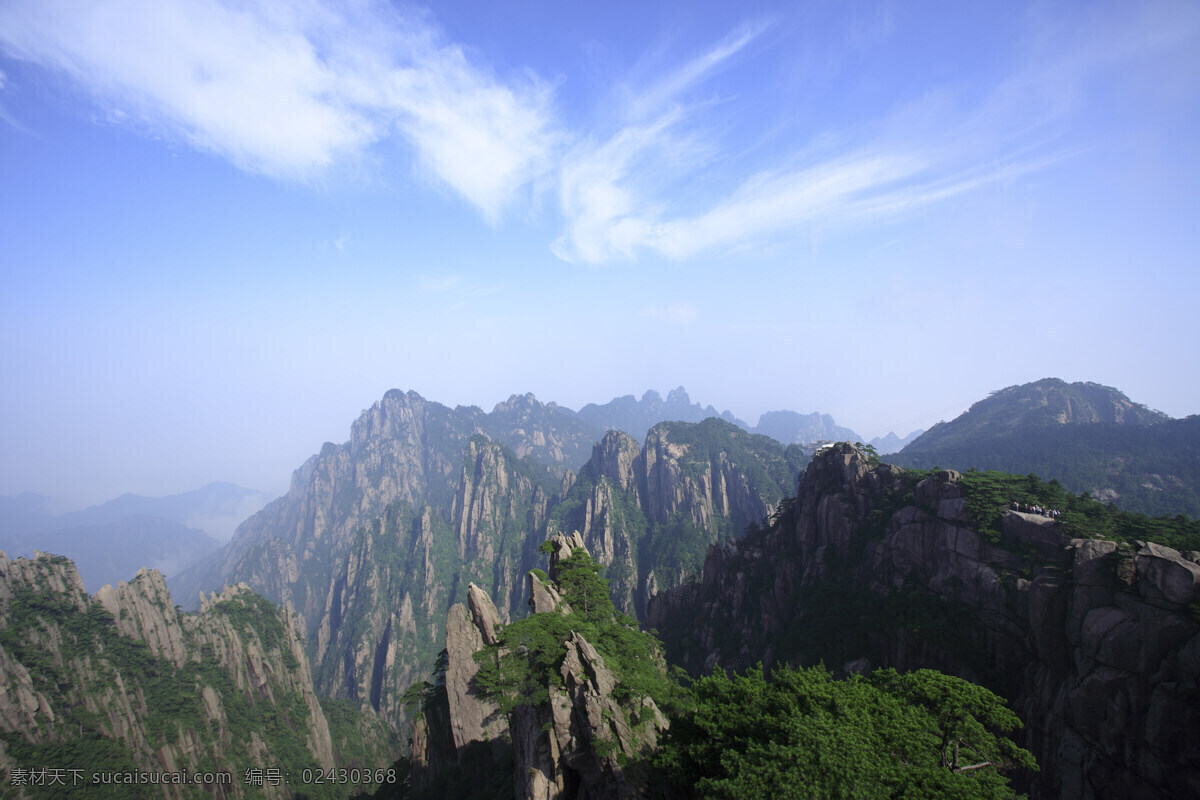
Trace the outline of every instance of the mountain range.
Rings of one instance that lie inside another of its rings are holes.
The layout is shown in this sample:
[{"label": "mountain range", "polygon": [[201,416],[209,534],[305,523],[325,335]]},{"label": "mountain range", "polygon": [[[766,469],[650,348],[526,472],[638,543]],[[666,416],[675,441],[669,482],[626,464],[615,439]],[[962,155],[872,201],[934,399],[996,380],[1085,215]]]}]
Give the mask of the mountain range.
[{"label": "mountain range", "polygon": [[[216,552],[219,543],[231,538],[237,525],[269,502],[269,496],[228,483],[212,483],[200,489],[166,497],[150,497],[128,494],[83,510],[54,515],[47,510],[48,499],[28,493],[15,497],[0,497],[0,548],[12,556],[31,556],[38,550],[66,555],[75,562],[87,587],[93,589],[128,578],[143,566],[157,569],[170,577]],[[561,479],[569,469],[578,471],[590,457],[593,444],[611,430],[631,432],[640,442],[653,426],[662,421],[698,422],[717,416],[750,432],[768,435],[784,443],[806,443],[837,438],[858,439],[851,430],[837,426],[829,415],[777,411],[764,414],[755,429],[726,412],[692,402],[683,386],[670,391],[665,399],[651,389],[638,400],[631,395],[584,407],[577,413],[553,403],[541,404],[530,394],[512,396],[486,413],[476,407],[458,407],[452,411],[461,434],[478,432],[494,440],[508,443],[518,459],[530,457]],[[437,496],[436,479],[433,497],[421,497],[436,506],[447,498]],[[458,455],[452,445],[442,456],[452,460]],[[374,435],[369,426],[357,434],[360,438]],[[381,507],[367,510],[364,519],[378,512]],[[194,597],[193,587],[187,584],[187,597]],[[892,444],[902,440],[890,433]]]},{"label": "mountain range", "polygon": [[[1011,701],[1028,728],[1022,743],[1046,765],[1043,778],[1023,777],[1036,797],[1166,796],[1200,787],[1199,758],[1176,734],[1198,721],[1194,604],[1200,601],[1200,527],[1185,518],[1153,521],[1075,495],[1067,473],[934,472],[882,465],[870,448],[779,441],[728,418],[654,422],[636,438],[615,423],[639,426],[653,408],[707,414],[681,390],[571,410],[517,394],[492,409],[444,406],[412,392],[390,391],[355,420],[347,443],[325,445],[294,472],[289,491],[246,519],[226,544],[168,580],[172,596],[154,588],[155,608],[177,603],[196,611],[128,633],[144,640],[235,600],[259,607],[258,597],[284,608],[314,692],[368,738],[375,759],[388,749],[387,736],[410,736],[428,788],[463,765],[462,721],[437,703],[438,686],[470,671],[470,648],[577,587],[541,573],[547,541],[572,543],[551,565],[583,548],[603,571],[616,627],[588,635],[625,637],[631,615],[664,632],[666,659],[699,674],[721,665],[825,663],[845,674],[886,666],[932,666],[991,687]],[[954,454],[987,471],[1005,443],[1099,432],[1183,465],[1159,475],[1188,492],[1193,451],[1171,444],[1171,433],[1192,424],[1147,410],[1109,387],[1049,380],[1001,391],[912,441],[895,459]],[[514,761],[542,771],[545,797],[575,797],[584,771],[599,785],[623,786],[613,746],[643,753],[650,741],[616,731],[598,751],[587,743],[606,712],[641,730],[658,716],[609,686],[587,636],[566,646],[580,664],[561,673],[569,690],[539,723],[508,721],[514,754],[558,748],[570,757]],[[9,627],[0,652],[34,652],[26,629],[58,606],[8,606],[33,617]],[[838,430],[831,419],[785,412],[759,419],[777,433]],[[90,606],[77,575],[42,566],[38,574],[85,612]],[[118,625],[123,615],[109,600],[149,580],[141,575],[94,596]],[[422,723],[414,728],[414,692],[428,680]],[[220,648],[188,650],[183,661],[203,663]],[[557,716],[561,700],[598,719]],[[34,713],[5,729],[18,738],[39,717]],[[1062,511],[1060,518],[1024,514],[1014,506]],[[1124,731],[1133,725],[1123,752],[1107,730]],[[473,643],[445,653],[459,633]],[[1119,696],[1115,712],[1095,698]],[[1122,457],[1140,470],[1152,462]]]},{"label": "mountain range", "polygon": [[0,549],[11,557],[31,556],[39,550],[69,557],[77,566],[85,585],[91,590],[131,578],[141,567],[150,567],[170,576],[219,549],[222,540],[228,540],[237,524],[266,503],[266,495],[228,483],[212,483],[200,489],[164,497],[150,497],[128,494],[83,510],[54,515],[47,511],[47,499],[27,493],[14,498],[0,498]]},{"label": "mountain range", "polygon": [[619,430],[602,434],[576,473],[567,458],[580,449],[583,434],[575,416],[529,396],[515,396],[488,415],[469,407],[452,409],[409,392],[390,391],[354,423],[349,443],[325,446],[293,475],[290,491],[244,522],[227,546],[170,580],[173,593],[188,608],[200,593],[241,581],[275,602],[295,608],[304,627],[318,687],[323,694],[369,703],[399,731],[407,726],[402,691],[432,667],[441,644],[445,614],[473,580],[495,598],[505,620],[524,614],[521,575],[537,563],[537,545],[556,532],[577,529],[612,577],[615,602],[627,613],[639,613],[651,595],[697,574],[708,546],[735,537],[748,525],[764,521],[792,488],[812,450],[751,434],[724,420],[658,423],[640,444]]},{"label": "mountain range", "polygon": [[132,517],[153,517],[204,532],[218,541],[227,541],[240,522],[263,506],[271,498],[266,494],[225,482],[214,482],[195,490],[162,497],[149,497],[128,493],[103,503],[80,510],[57,514],[49,512],[50,498],[28,492],[12,497],[0,496],[0,535],[26,536],[46,531],[85,527],[115,522]]},{"label": "mountain range", "polygon": [[751,433],[768,436],[786,445],[795,444],[807,445],[822,441],[865,441],[882,453],[896,452],[924,432],[919,429],[902,438],[894,432],[867,441],[851,429],[837,425],[831,415],[814,412],[806,414],[788,410],[764,412],[753,427],[728,411],[718,412],[714,407],[693,403],[684,388],[680,386],[669,392],[665,400],[654,390],[646,391],[639,400],[632,395],[615,398],[604,405],[588,404],[578,412],[578,416],[601,432],[605,430],[621,430],[640,440],[659,421],[699,422],[715,416]]},{"label": "mountain range", "polygon": [[77,566],[84,586],[93,593],[106,584],[116,586],[119,581],[130,579],[144,566],[171,575],[217,550],[221,544],[202,531],[188,528],[175,522],[146,515],[124,516],[113,521],[47,531],[23,537],[7,536],[0,539],[0,549],[11,557],[31,556],[40,551],[69,557]]}]

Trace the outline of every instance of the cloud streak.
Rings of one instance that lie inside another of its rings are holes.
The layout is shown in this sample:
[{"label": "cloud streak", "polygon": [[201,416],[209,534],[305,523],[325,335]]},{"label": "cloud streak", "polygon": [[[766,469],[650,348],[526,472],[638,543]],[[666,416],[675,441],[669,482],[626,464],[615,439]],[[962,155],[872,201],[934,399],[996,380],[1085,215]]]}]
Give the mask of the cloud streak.
[{"label": "cloud streak", "polygon": [[151,129],[227,159],[243,169],[276,178],[304,181],[366,156],[373,145],[397,133],[410,144],[426,175],[456,192],[492,223],[501,217],[517,189],[540,173],[553,140],[549,116],[550,92],[533,81],[505,85],[485,69],[470,63],[459,47],[441,41],[437,30],[373,2],[330,6],[317,2],[227,4],[202,0],[144,3],[129,0],[98,0],[84,4],[43,0],[17,0],[0,6],[0,47],[6,55],[61,72],[105,105]]},{"label": "cloud streak", "polygon": [[[143,127],[272,178],[305,181],[382,154],[382,144],[396,137],[410,147],[419,175],[463,199],[491,224],[498,224],[523,192],[553,187],[561,229],[549,248],[562,261],[589,264],[636,260],[644,254],[679,261],[786,241],[808,225],[829,229],[881,222],[1053,165],[1079,151],[1056,144],[1055,123],[1071,111],[1088,76],[1145,53],[1123,33],[1130,25],[1110,8],[1089,26],[1089,40],[1072,39],[1071,27],[1034,19],[1033,36],[1021,69],[967,99],[963,92],[934,86],[854,130],[797,131],[788,147],[753,162],[722,139],[736,124],[738,95],[715,87],[766,47],[774,22],[746,23],[640,88],[633,88],[589,130],[571,130],[556,115],[555,87],[529,72],[501,77],[443,36],[427,17],[403,13],[379,0],[340,4],[319,0],[232,3],[221,0],[96,0],[82,4],[59,0],[11,0],[0,6],[0,53],[64,74],[96,100],[109,124]],[[1198,14],[1154,13],[1174,6],[1155,6],[1135,15],[1137,41],[1177,49],[1196,37]],[[736,91],[758,91],[744,80]]]},{"label": "cloud streak", "polygon": [[[709,253],[739,252],[794,238],[806,227],[834,230],[884,223],[987,187],[1047,169],[1090,150],[1092,144],[1062,144],[1063,123],[1086,103],[1081,86],[1135,58],[1154,61],[1169,47],[1179,50],[1196,37],[1198,14],[1137,12],[1128,21],[1119,6],[1100,13],[1083,36],[1062,22],[1053,38],[1041,34],[1047,20],[1031,20],[1032,36],[1022,66],[985,89],[933,87],[919,97],[900,101],[888,113],[859,127],[801,138],[793,153],[783,152],[749,176],[723,169],[724,188],[692,193],[695,178],[715,162],[736,156],[715,139],[725,125],[714,117],[714,103],[682,105],[677,98],[711,79],[714,68],[750,44],[765,26],[727,38],[705,54],[629,99],[631,121],[605,140],[583,142],[568,154],[561,171],[560,192],[565,228],[551,250],[564,261],[589,264],[636,259],[642,252],[681,262]],[[677,157],[682,152],[700,155],[691,161]]]}]

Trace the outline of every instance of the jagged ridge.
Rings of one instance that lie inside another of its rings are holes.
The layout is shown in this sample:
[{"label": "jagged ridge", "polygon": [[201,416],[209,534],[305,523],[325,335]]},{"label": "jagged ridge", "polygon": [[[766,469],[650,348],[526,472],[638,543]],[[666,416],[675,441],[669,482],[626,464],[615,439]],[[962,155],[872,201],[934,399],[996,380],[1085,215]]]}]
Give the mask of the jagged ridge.
[{"label": "jagged ridge", "polygon": [[[336,741],[313,686],[301,635],[294,616],[238,585],[208,599],[200,614],[179,614],[159,572],[143,569],[133,580],[102,588],[93,599],[87,596],[75,566],[65,558],[40,554],[33,560],[0,558],[0,763],[9,770],[44,765],[104,772],[227,771],[237,779],[225,788],[178,785],[163,787],[167,797],[226,796],[289,797],[286,785],[249,788],[241,778],[247,768],[293,770],[334,768],[344,742]],[[372,758],[387,758],[386,746],[371,749]],[[373,731],[379,745],[388,741],[376,722]],[[58,763],[69,753],[73,763]]]},{"label": "jagged ridge", "polygon": [[1200,749],[1190,734],[1200,722],[1200,622],[1194,610],[1200,598],[1200,565],[1170,548],[1143,543],[1136,548],[1110,541],[1066,537],[1048,518],[1008,510],[1001,516],[1001,537],[994,541],[975,530],[958,474],[947,470],[917,482],[890,464],[872,467],[865,456],[847,443],[820,455],[805,473],[796,499],[769,529],[709,552],[701,580],[652,599],[647,623],[664,632],[669,658],[697,672],[714,665],[743,666],[757,662],[828,663],[859,672],[879,665],[907,669],[931,667],[979,682],[1010,699],[1026,723],[1026,745],[1044,767],[1032,790],[1037,797],[1180,797],[1200,794]]}]

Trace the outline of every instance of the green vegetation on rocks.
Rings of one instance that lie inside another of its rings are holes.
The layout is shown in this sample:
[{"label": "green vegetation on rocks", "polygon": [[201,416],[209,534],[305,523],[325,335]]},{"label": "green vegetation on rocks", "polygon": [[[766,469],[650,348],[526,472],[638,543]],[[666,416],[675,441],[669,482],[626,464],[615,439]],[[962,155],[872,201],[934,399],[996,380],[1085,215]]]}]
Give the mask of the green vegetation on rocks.
[{"label": "green vegetation on rocks", "polygon": [[1036,505],[1061,512],[1057,519],[1058,527],[1065,535],[1081,538],[1100,538],[1123,542],[1150,541],[1181,551],[1200,550],[1200,522],[1182,515],[1154,517],[1124,510],[1115,505],[1103,503],[1086,494],[1074,495],[1056,480],[1044,481],[1034,474],[1017,475],[996,471],[967,470],[959,481],[968,510],[979,533],[994,541],[1000,540],[999,519],[1014,501],[1025,507]]},{"label": "green vegetation on rocks", "polygon": [[475,680],[483,696],[493,699],[505,714],[518,705],[535,705],[548,701],[550,688],[563,685],[560,670],[567,652],[566,644],[573,632],[583,637],[595,647],[618,680],[614,695],[618,701],[649,697],[662,708],[672,707],[676,701],[677,685],[667,676],[660,645],[653,635],[641,631],[636,620],[616,610],[610,597],[608,581],[600,576],[601,569],[584,548],[579,548],[557,564],[556,582],[564,604],[571,609],[566,614],[558,610],[534,614],[503,627],[498,634],[499,641],[476,654],[480,668]]},{"label": "green vegetation on rocks", "polygon": [[[178,615],[159,573],[142,571],[135,579],[92,600],[83,591],[73,564],[60,558],[0,560],[0,680],[22,701],[5,715],[0,744],[11,773],[0,775],[0,785],[10,786],[17,770],[59,769],[64,779],[25,786],[29,798],[106,797],[162,797],[162,785],[93,782],[96,774],[229,772],[241,786],[246,770],[276,768],[296,776],[349,761],[376,762],[387,757],[382,732],[355,707],[337,708],[336,724],[328,724],[313,691],[294,626],[283,611],[243,588],[229,589],[197,615]],[[344,798],[346,787],[313,785],[307,795],[314,798]],[[179,797],[212,797],[213,786],[177,785]],[[246,798],[282,796],[268,785],[242,785]]]},{"label": "green vegetation on rocks", "polygon": [[954,420],[937,425],[888,460],[905,467],[999,470],[1019,474],[1033,473],[1060,481],[1070,492],[1085,492],[1130,511],[1154,515],[1185,514],[1200,518],[1200,415],[1177,420],[1134,403],[1116,389],[1087,383],[1067,384],[1061,380],[1050,379],[997,391]]},{"label": "green vegetation on rocks", "polygon": [[674,786],[686,788],[700,797],[727,800],[755,800],[766,797],[918,798],[922,800],[1015,797],[1007,776],[1015,769],[1036,769],[1032,756],[1006,737],[1021,724],[999,697],[977,685],[927,669],[901,675],[892,670],[879,670],[867,679],[856,676],[836,681],[822,666],[806,669],[776,668],[767,681],[760,666],[733,677],[720,670],[695,682],[691,689],[692,710],[674,717],[657,760]]}]

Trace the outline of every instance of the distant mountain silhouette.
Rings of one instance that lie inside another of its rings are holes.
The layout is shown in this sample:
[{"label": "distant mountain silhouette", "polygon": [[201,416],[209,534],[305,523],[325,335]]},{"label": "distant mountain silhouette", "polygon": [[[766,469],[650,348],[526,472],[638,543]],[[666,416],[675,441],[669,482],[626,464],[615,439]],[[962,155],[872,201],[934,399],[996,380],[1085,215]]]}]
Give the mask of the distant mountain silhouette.
[{"label": "distant mountain silhouette", "polygon": [[936,425],[888,460],[902,466],[993,469],[1021,474],[1034,473],[1045,479],[1056,479],[1074,493],[1086,492],[1131,511],[1156,515],[1181,513],[1200,518],[1200,416],[1177,420],[1132,401],[1117,389],[1093,383],[1069,383],[1056,379],[1046,379],[997,391],[954,420]]}]

